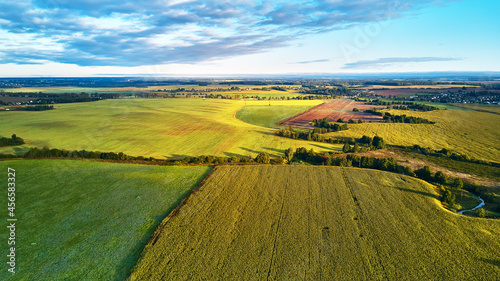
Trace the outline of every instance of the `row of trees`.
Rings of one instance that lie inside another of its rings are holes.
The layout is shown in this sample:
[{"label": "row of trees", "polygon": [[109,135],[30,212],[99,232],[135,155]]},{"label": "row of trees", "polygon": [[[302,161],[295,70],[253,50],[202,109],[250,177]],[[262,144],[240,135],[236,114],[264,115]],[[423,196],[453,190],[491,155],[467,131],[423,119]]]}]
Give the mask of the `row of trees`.
[{"label": "row of trees", "polygon": [[[370,100],[360,99],[356,99],[359,101],[365,101],[366,104],[371,105],[376,105],[391,106],[391,104],[393,109],[407,110],[428,111],[439,110],[439,108],[437,107],[419,103],[407,101],[386,101],[379,99]],[[396,106],[399,105],[401,106]]]},{"label": "row of trees", "polygon": [[444,148],[440,150],[435,150],[428,147],[422,147],[418,145],[415,145],[410,147],[403,147],[404,150],[420,153],[426,155],[441,157],[450,158],[450,159],[465,162],[480,164],[493,166],[500,167],[500,163],[496,162],[491,162],[472,158],[468,155],[455,152],[449,149]]},{"label": "row of trees", "polygon": [[21,145],[25,143],[23,139],[19,137],[18,138],[16,134],[14,134],[9,138],[4,137],[0,138],[0,146],[14,146]]},{"label": "row of trees", "polygon": [[62,149],[50,149],[46,147],[41,149],[34,147],[36,148],[31,148],[22,156],[25,158],[35,159],[50,158],[73,158],[96,159],[110,160],[133,161],[156,161],[153,157],[146,158],[141,156],[135,157],[126,155],[122,152],[117,153],[113,152],[101,152],[81,150],[79,151],[75,150],[71,151]]},{"label": "row of trees", "polygon": [[[332,122],[328,122],[326,117],[322,119],[314,119],[311,124],[314,127],[324,128],[332,130],[329,132],[335,132],[348,129],[348,127],[346,124],[340,125],[336,123]],[[342,118],[336,121],[339,122],[343,122]]]},{"label": "row of trees", "polygon": [[320,95],[333,97],[340,96],[351,96],[356,95],[354,91],[348,88],[342,87],[337,87],[329,88],[325,87],[317,88],[304,88],[303,86],[303,91],[302,89],[301,93],[312,95]]},{"label": "row of trees", "polygon": [[393,115],[387,112],[386,112],[382,115],[385,122],[390,123],[400,123],[421,124],[435,124],[435,122],[419,117],[408,116],[404,115]]},{"label": "row of trees", "polygon": [[382,116],[386,123],[401,123],[420,124],[435,124],[435,122],[419,117],[408,116],[404,115],[394,115],[387,112],[382,112],[376,109],[372,109],[364,111],[368,113],[379,116]]},{"label": "row of trees", "polygon": [[29,106],[16,108],[17,111],[42,111],[55,109],[53,105],[35,105],[33,106]]}]

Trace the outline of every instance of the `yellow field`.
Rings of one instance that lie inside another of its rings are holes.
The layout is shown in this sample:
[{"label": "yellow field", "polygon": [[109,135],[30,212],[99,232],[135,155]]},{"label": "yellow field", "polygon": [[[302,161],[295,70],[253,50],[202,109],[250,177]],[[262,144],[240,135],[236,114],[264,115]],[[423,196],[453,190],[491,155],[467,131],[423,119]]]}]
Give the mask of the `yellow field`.
[{"label": "yellow field", "polygon": [[[0,111],[0,119],[6,120],[0,123],[0,136],[10,137],[14,133],[26,140],[27,144],[21,147],[0,147],[0,153],[12,153],[32,146],[75,150],[124,152],[126,154],[136,156],[150,156],[161,159],[168,157],[181,158],[185,156],[213,155],[222,156],[254,156],[264,150],[273,156],[282,156],[285,148],[305,146],[320,151],[340,151],[342,146],[288,139],[275,136],[275,130],[246,123],[235,118],[235,112],[245,105],[245,101],[209,99],[123,99],[84,103],[62,104],[56,105],[54,110],[37,112],[17,111]],[[295,105],[301,101],[284,101],[279,104],[289,103]],[[312,103],[308,101],[304,101],[305,106]]]},{"label": "yellow field", "polygon": [[498,105],[478,104],[454,104],[455,106],[468,109],[486,112],[491,112],[495,113],[500,114],[500,106]]},{"label": "yellow field", "polygon": [[358,138],[364,135],[372,136],[377,135],[383,138],[389,144],[409,146],[417,144],[424,147],[430,147],[434,149],[440,149],[445,148],[469,155],[470,157],[493,161],[500,161],[500,115],[484,112],[461,110],[442,110],[427,112],[408,111],[398,110],[391,110],[390,113],[398,115],[403,115],[421,117],[437,123],[432,125],[424,124],[382,123],[370,123],[350,125],[349,130],[333,133],[332,136]]},{"label": "yellow field", "polygon": [[432,186],[417,179],[386,172],[351,168],[298,166],[242,166],[238,167],[219,167],[199,191],[191,195],[184,206],[169,215],[151,237],[131,275],[130,280],[500,280],[500,275],[500,221],[467,217],[449,212],[442,207]]}]

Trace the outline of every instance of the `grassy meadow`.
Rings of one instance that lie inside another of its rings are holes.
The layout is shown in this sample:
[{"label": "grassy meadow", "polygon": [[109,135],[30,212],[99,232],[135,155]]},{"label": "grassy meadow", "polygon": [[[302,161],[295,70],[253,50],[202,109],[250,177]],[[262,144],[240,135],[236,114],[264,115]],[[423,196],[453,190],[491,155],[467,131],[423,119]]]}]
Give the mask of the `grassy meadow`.
[{"label": "grassy meadow", "polygon": [[[235,118],[236,112],[245,105],[245,101],[214,99],[118,99],[86,103],[58,104],[54,110],[37,112],[17,111],[0,111],[0,118],[9,121],[0,123],[0,137],[16,134],[28,142],[22,147],[0,147],[0,153],[20,153],[33,146],[75,150],[123,152],[133,156],[151,156],[157,158],[181,158],[185,156],[211,155],[224,156],[254,156],[262,151],[268,152],[272,156],[281,156],[286,148],[306,146],[308,149],[313,148],[317,151],[340,151],[341,146],[275,137],[275,130],[246,123]],[[297,106],[297,101],[282,101],[282,103],[288,102]]]},{"label": "grassy meadow", "polygon": [[[0,272],[0,280],[124,280],[136,262],[148,238],[163,219],[190,191],[209,171],[210,167],[165,167],[99,163],[87,161],[55,160],[21,160],[17,161],[0,161],[1,172],[0,177],[2,182],[7,183],[7,167],[15,168],[16,174],[16,257],[16,275],[11,275],[6,268]],[[5,209],[1,216],[5,226],[0,228],[0,237],[8,237],[7,222],[7,193],[0,200]],[[5,254],[1,260],[6,260]]]},{"label": "grassy meadow", "polygon": [[324,101],[318,100],[305,100],[301,101],[248,101],[244,107],[237,112],[236,118],[248,123],[264,127],[273,128],[281,128],[276,123],[298,114],[322,103]]},{"label": "grassy meadow", "polygon": [[240,166],[236,167],[218,167],[200,190],[189,197],[186,205],[165,219],[150,239],[132,273],[130,280],[230,280],[235,279],[250,280],[382,280],[500,280],[500,221],[467,217],[444,210],[433,186],[418,179],[387,172],[352,168],[297,166]]}]

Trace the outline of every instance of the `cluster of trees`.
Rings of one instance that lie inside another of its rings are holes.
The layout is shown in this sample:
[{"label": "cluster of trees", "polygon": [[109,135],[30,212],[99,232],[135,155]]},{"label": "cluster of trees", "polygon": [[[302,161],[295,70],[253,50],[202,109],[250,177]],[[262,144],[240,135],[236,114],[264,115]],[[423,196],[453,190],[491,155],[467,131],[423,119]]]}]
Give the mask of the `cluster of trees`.
[{"label": "cluster of trees", "polygon": [[260,152],[255,158],[247,157],[240,157],[236,156],[226,157],[219,157],[215,156],[205,155],[194,157],[187,156],[182,160],[175,163],[192,164],[227,164],[229,163],[234,164],[238,163],[247,164],[255,164],[253,163],[262,164],[284,164],[284,159],[280,157],[276,158],[271,158],[269,154],[264,152]]},{"label": "cluster of trees", "polygon": [[356,153],[362,151],[368,151],[373,150],[382,149],[386,147],[386,145],[382,137],[376,136],[372,138],[365,135],[363,135],[363,137],[357,140],[353,140],[346,141],[344,145],[342,150],[345,154],[351,152]]},{"label": "cluster of trees", "polygon": [[[312,149],[308,150],[304,147],[296,149],[292,156],[292,161],[301,161],[317,165],[340,166],[347,167],[351,166],[397,172],[403,173],[409,175],[415,175],[411,169],[411,168],[398,165],[397,161],[393,158],[379,158],[363,156],[361,157],[355,154],[351,154],[344,157],[340,156],[335,157],[335,154],[331,153],[320,153],[316,152]],[[290,155],[285,152],[286,158]]]},{"label": "cluster of trees", "polygon": [[19,137],[18,138],[16,134],[14,134],[9,138],[4,137],[0,138],[0,146],[14,146],[21,145],[25,143],[23,139]]},{"label": "cluster of trees", "polygon": [[361,138],[357,140],[353,138],[347,139],[331,138],[326,138],[321,135],[323,134],[331,132],[331,129],[321,128],[315,128],[314,130],[306,132],[301,132],[295,131],[291,126],[285,129],[281,129],[276,132],[278,136],[290,138],[295,139],[301,139],[311,141],[315,141],[328,143],[335,144],[344,144],[343,151],[345,153],[352,152],[356,153],[361,151],[365,151],[381,149],[387,147],[382,137],[377,136],[371,137],[365,135]]},{"label": "cluster of trees", "polygon": [[[369,101],[364,100],[362,101],[366,101],[366,104],[372,105],[376,105],[391,106],[391,104],[393,109],[407,110],[428,111],[439,110],[439,108],[434,106],[407,101],[385,101],[380,99],[377,99],[373,100],[367,100]],[[399,105],[401,106],[396,106]]]},{"label": "cluster of trees", "polygon": [[55,109],[53,105],[36,105],[34,106],[29,106],[16,108],[16,111],[20,111],[18,110],[25,111],[42,111]]},{"label": "cluster of trees", "polygon": [[400,123],[421,124],[435,124],[435,122],[425,119],[426,118],[417,117],[402,115],[393,115],[387,112],[386,112],[382,115],[385,122],[390,123]]},{"label": "cluster of trees", "polygon": [[440,150],[435,150],[428,147],[427,148],[416,145],[410,147],[403,147],[404,150],[420,153],[426,155],[450,158],[450,159],[459,161],[479,164],[488,165],[498,167],[500,167],[500,163],[481,160],[476,159],[472,158],[467,155],[452,151],[452,150],[444,148]]},{"label": "cluster of trees", "polygon": [[404,115],[394,115],[387,112],[382,112],[376,109],[372,109],[368,110],[365,110],[365,112],[375,115],[380,116],[382,116],[386,123],[401,123],[420,124],[435,124],[435,122],[419,117],[408,116]]},{"label": "cluster of trees", "polygon": [[[33,98],[34,102],[32,103],[42,105],[58,103],[67,103],[88,102],[101,100],[118,98],[124,96],[116,93],[66,93],[58,94],[44,93],[40,92],[36,93],[31,92],[29,93],[20,92],[18,93],[8,93],[8,96],[11,97]],[[27,104],[27,102],[23,102],[20,104]],[[14,104],[12,103],[5,103],[8,104]],[[46,108],[41,110],[47,110]]]},{"label": "cluster of trees", "polygon": [[[315,127],[324,128],[331,130],[331,131],[328,132],[335,132],[343,130],[347,130],[348,128],[346,124],[340,125],[336,123],[332,122],[328,122],[326,117],[322,119],[314,119],[311,124]],[[342,118],[336,121],[339,122],[343,122]]]},{"label": "cluster of trees", "polygon": [[73,158],[96,159],[112,160],[131,161],[156,161],[153,157],[146,158],[141,156],[135,157],[127,155],[121,152],[117,153],[113,152],[101,152],[81,150],[79,151],[75,150],[71,151],[62,149],[50,149],[46,147],[41,149],[34,147],[36,148],[30,148],[28,152],[23,155],[23,158],[37,159],[48,158]]},{"label": "cluster of trees", "polygon": [[340,96],[351,96],[355,95],[355,92],[348,88],[342,87],[337,87],[329,88],[325,87],[317,88],[304,88],[303,86],[303,91],[302,89],[301,93],[312,95],[320,95],[333,97]]},{"label": "cluster of trees", "polygon": [[[289,128],[283,129],[279,129],[276,133],[278,136],[295,139],[300,139],[312,141],[321,141],[324,139],[319,135],[325,133],[326,133],[328,129],[324,129],[317,130],[315,134],[313,129],[307,132],[300,132],[296,131],[290,126]],[[324,132],[320,130],[325,130]]]},{"label": "cluster of trees", "polygon": [[[334,130],[329,128],[317,128],[304,132],[300,132],[295,130],[290,126],[289,128],[279,129],[276,133],[278,136],[295,139],[300,139],[304,140],[321,142],[332,143],[342,143],[349,142],[349,140],[331,138],[327,138],[322,135],[330,132],[334,132]],[[345,124],[339,127],[348,129],[346,124]]]}]

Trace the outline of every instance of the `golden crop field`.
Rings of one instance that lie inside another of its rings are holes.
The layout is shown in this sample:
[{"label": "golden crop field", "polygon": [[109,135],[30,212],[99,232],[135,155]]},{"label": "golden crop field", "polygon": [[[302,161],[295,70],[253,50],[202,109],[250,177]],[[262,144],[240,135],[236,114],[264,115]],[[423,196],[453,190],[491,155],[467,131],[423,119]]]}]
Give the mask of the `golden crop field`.
[{"label": "golden crop field", "polygon": [[[254,156],[263,151],[274,157],[282,156],[284,150],[290,147],[302,147],[313,148],[317,151],[340,151],[342,146],[282,138],[275,135],[275,129],[261,127],[238,120],[235,116],[236,112],[245,105],[245,101],[217,99],[196,99],[178,98],[176,99],[119,99],[85,103],[57,104],[54,110],[34,112],[22,111],[0,111],[0,119],[9,121],[0,123],[0,137],[10,137],[13,133],[24,139],[27,143],[21,147],[1,147],[0,153],[12,153],[25,150],[29,147],[44,147],[75,150],[122,152],[134,156],[154,157],[159,159],[170,158],[181,158],[185,156],[213,155],[220,156]],[[301,101],[272,101],[271,104],[287,104],[298,105]],[[310,101],[304,101],[304,105],[311,105]]]},{"label": "golden crop field", "polygon": [[468,217],[449,212],[442,207],[432,186],[417,179],[386,172],[352,168],[297,166],[239,166],[235,167],[219,167],[201,188],[190,196],[183,206],[171,213],[162,223],[150,239],[131,275],[130,280],[385,280],[500,280],[500,221]]},{"label": "golden crop field", "polygon": [[492,113],[467,110],[452,110],[450,109],[425,112],[398,110],[390,110],[390,114],[421,117],[437,123],[433,124],[414,124],[392,123],[369,123],[349,125],[349,130],[332,133],[332,136],[353,138],[358,138],[364,135],[372,136],[377,135],[383,138],[387,143],[397,145],[411,146],[417,144],[424,147],[430,147],[434,149],[440,149],[445,148],[469,155],[474,158],[498,162],[500,158],[500,115]]}]

